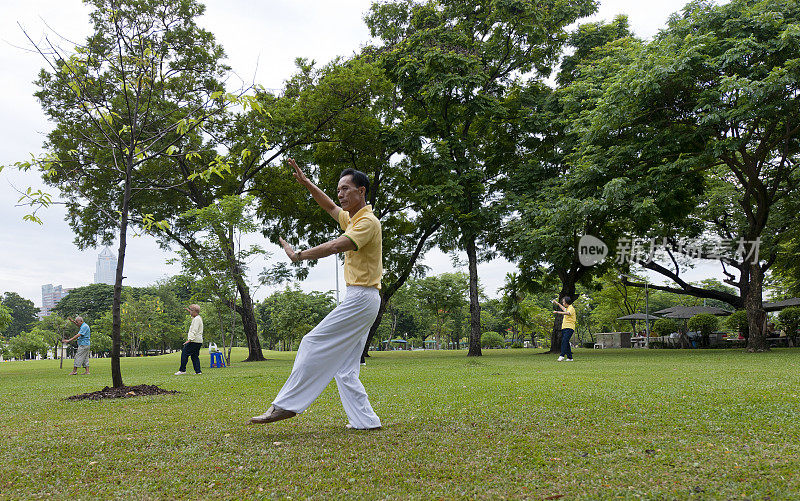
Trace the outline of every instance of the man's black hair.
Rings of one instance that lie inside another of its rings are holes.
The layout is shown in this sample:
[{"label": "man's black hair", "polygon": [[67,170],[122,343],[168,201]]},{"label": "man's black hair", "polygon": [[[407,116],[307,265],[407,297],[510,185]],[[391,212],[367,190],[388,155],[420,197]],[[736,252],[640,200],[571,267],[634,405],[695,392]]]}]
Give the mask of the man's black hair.
[{"label": "man's black hair", "polygon": [[348,169],[343,170],[340,176],[340,179],[346,176],[351,176],[354,183],[356,187],[365,187],[365,200],[369,194],[369,186],[370,182],[367,176],[364,172],[351,168],[346,168]]},{"label": "man's black hair", "polygon": [[568,305],[571,305],[573,302],[572,298],[569,296],[564,296],[563,298],[564,302]]}]

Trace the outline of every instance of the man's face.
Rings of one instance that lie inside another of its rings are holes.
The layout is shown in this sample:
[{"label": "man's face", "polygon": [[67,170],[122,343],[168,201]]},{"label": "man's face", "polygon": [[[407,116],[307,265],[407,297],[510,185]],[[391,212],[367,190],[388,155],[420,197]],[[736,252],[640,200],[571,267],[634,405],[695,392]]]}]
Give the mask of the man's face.
[{"label": "man's face", "polygon": [[83,319],[76,319],[76,322],[78,326],[80,326],[84,323]]},{"label": "man's face", "polygon": [[340,205],[343,209],[349,212],[360,205],[363,200],[365,188],[363,187],[357,187],[354,183],[351,175],[340,178],[337,189],[337,193]]}]

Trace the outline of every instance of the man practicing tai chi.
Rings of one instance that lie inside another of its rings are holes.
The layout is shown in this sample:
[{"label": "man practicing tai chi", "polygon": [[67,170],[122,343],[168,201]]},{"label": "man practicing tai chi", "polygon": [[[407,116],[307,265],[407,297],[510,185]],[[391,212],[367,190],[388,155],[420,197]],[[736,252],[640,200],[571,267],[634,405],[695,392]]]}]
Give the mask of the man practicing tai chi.
[{"label": "man practicing tai chi", "polygon": [[381,427],[381,421],[372,408],[365,390],[359,379],[360,358],[369,330],[377,315],[380,303],[379,291],[382,272],[382,239],[380,223],[366,202],[370,182],[364,173],[353,169],[346,169],[341,175],[336,189],[341,208],[306,177],[293,159],[288,159],[297,181],[308,189],[315,201],[338,222],[344,232],[342,236],[313,248],[295,252],[287,242],[281,238],[280,242],[291,261],[313,260],[345,252],[344,278],[347,285],[345,299],[302,339],[289,377],[265,414],[251,418],[250,423],[269,423],[292,417],[306,410],[334,377],[349,421],[348,427],[356,429],[376,429]]}]

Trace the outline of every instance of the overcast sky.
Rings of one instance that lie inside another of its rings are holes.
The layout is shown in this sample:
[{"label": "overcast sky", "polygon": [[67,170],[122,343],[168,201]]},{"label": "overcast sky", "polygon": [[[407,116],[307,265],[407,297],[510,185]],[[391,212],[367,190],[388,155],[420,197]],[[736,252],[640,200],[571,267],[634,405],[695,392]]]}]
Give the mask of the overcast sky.
[{"label": "overcast sky", "polygon": [[[305,57],[323,64],[338,55],[350,56],[370,39],[362,18],[371,4],[371,0],[267,0],[258,2],[239,0],[209,0],[200,24],[213,33],[228,55],[228,62],[242,79],[277,89],[293,73],[295,57]],[[46,34],[52,38],[54,32],[65,38],[58,43],[66,47],[69,41],[82,42],[89,33],[88,10],[80,0],[27,0],[23,2],[6,2],[0,20],[0,90],[0,165],[9,165],[39,153],[46,133],[51,128],[34,96],[34,80],[44,61],[39,56],[20,47],[30,47],[18,23],[38,42]],[[92,283],[97,255],[101,249],[81,251],[73,244],[73,233],[65,221],[63,208],[55,206],[38,214],[44,221],[42,226],[21,220],[30,209],[16,206],[19,189],[42,186],[36,175],[20,173],[7,167],[0,176],[0,292],[14,291],[41,306],[41,285],[49,283],[74,288]],[[650,38],[664,27],[669,15],[683,8],[685,0],[663,0],[656,2],[637,0],[602,0],[598,14],[587,20],[610,19],[621,13],[628,15],[634,32],[640,37]],[[172,254],[160,251],[150,237],[130,238],[125,265],[126,285],[143,286],[178,272],[178,266],[164,263]],[[480,281],[490,296],[495,296],[507,273],[515,271],[515,266],[501,259],[479,266]],[[326,291],[334,288],[333,259],[329,258],[321,261],[302,285],[302,289]],[[450,257],[432,251],[424,261],[435,274],[454,270]],[[273,254],[269,261],[253,263],[254,271],[287,257],[274,246],[262,242]],[[254,293],[257,300],[269,294],[270,290],[262,289]],[[705,272],[695,274],[696,279],[708,272],[709,267],[701,267]]]}]

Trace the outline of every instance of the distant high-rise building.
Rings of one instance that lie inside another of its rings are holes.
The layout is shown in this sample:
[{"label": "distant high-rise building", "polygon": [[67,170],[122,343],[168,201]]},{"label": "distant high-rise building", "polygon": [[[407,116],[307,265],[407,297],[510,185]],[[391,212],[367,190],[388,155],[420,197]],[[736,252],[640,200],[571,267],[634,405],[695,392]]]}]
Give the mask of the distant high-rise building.
[{"label": "distant high-rise building", "polygon": [[42,285],[42,306],[38,315],[39,315],[40,319],[50,315],[52,310],[58,303],[62,299],[73,289],[69,288],[64,288],[60,285],[54,286],[51,284]]},{"label": "distant high-rise building", "polygon": [[117,259],[107,246],[98,256],[98,260],[96,266],[96,271],[94,275],[94,283],[102,283],[112,285],[115,283],[115,279]]}]

